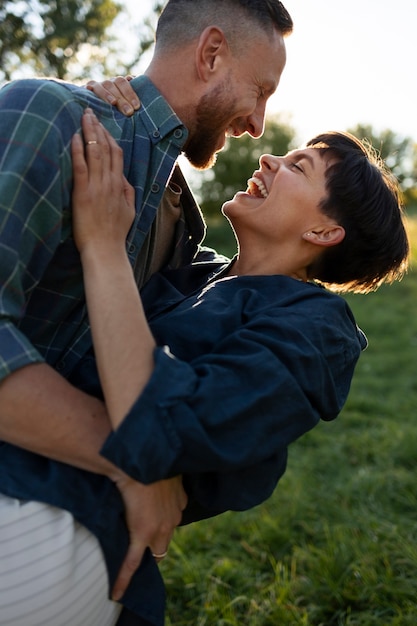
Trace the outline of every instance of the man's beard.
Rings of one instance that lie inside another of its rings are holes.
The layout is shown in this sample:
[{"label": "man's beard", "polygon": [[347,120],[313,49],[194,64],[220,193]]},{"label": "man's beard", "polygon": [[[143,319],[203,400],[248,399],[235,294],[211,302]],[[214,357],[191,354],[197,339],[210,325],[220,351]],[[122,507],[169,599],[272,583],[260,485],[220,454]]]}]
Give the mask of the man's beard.
[{"label": "man's beard", "polygon": [[236,101],[230,99],[230,81],[224,81],[211,92],[202,97],[197,107],[196,114],[196,125],[187,142],[184,151],[185,155],[191,164],[196,168],[201,170],[210,168],[215,164],[217,156],[216,150],[221,136],[233,116],[236,109]]}]

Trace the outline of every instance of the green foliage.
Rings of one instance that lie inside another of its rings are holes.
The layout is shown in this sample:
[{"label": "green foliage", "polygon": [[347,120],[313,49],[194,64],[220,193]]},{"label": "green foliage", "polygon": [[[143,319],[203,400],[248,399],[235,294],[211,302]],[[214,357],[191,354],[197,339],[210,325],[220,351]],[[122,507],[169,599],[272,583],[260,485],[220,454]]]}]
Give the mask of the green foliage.
[{"label": "green foliage", "polygon": [[281,155],[286,153],[291,146],[295,136],[295,132],[293,128],[276,117],[270,117],[266,122],[264,135],[259,139],[255,141],[247,134],[238,139],[229,138],[225,148],[218,156],[216,166],[202,175],[200,184],[196,191],[201,199],[201,204],[203,212],[206,217],[218,216],[223,202],[233,197],[236,192],[246,188],[246,183],[258,165],[259,157],[265,153]]},{"label": "green foliage", "polygon": [[122,9],[120,4],[112,0],[32,0],[17,3],[6,0],[0,0],[0,69],[4,79],[9,80],[22,65],[36,75],[52,75],[62,79],[66,77],[70,67],[82,47],[88,45],[94,62],[94,46],[104,45],[109,39],[105,32]]},{"label": "green foliage", "polygon": [[0,81],[29,76],[52,76],[67,80],[80,82],[92,78],[98,80],[120,74],[125,75],[132,73],[145,52],[153,46],[156,23],[164,2],[154,2],[152,11],[146,19],[136,22],[135,15],[131,15],[123,0],[29,0],[16,2],[12,0],[0,0]]},{"label": "green foliage", "polygon": [[204,245],[213,248],[222,254],[230,258],[231,258],[237,253],[237,243],[232,229],[230,225],[222,215],[218,217],[210,217],[206,220],[207,222],[208,228],[206,236],[204,240]]},{"label": "green foliage", "polygon": [[409,137],[402,137],[394,133],[392,130],[386,129],[379,133],[376,132],[371,125],[365,125],[359,124],[349,131],[358,138],[368,140],[377,151],[398,180],[404,192],[410,191],[417,187],[417,144]]},{"label": "green foliage", "polygon": [[[415,314],[417,295],[416,273],[411,272],[401,283],[380,288],[375,294],[347,296],[358,323],[367,334],[369,346],[360,358],[347,404],[337,420],[320,425],[291,446],[287,471],[272,497],[262,505],[245,513],[230,513],[177,530],[167,558],[160,566],[165,579],[168,597],[167,626],[414,626],[417,622],[415,583],[417,576],[417,487],[415,476],[417,441],[417,384],[415,374],[417,338],[417,318]],[[417,257],[417,220],[410,220],[410,235],[413,246],[413,258]]]}]

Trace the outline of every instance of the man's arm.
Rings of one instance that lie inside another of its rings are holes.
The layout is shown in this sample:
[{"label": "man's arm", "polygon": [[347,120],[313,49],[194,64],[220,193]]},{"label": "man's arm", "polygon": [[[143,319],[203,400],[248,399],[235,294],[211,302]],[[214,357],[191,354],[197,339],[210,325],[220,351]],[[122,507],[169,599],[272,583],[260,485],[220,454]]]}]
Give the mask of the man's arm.
[{"label": "man's arm", "polygon": [[46,363],[37,363],[23,367],[6,377],[0,384],[0,404],[1,408],[0,431],[0,439],[48,457],[94,472],[117,478],[114,466],[100,456],[99,451],[101,445],[111,430],[104,404],[99,400],[75,388]]},{"label": "man's arm", "polygon": [[[69,205],[71,188],[71,159],[67,147],[72,134],[79,129],[80,104],[71,103],[64,89],[46,81],[20,81],[1,90],[0,101],[0,159],[2,163],[0,174],[0,255],[2,260],[0,269],[0,439],[54,459],[106,475],[116,483],[124,500],[131,541],[116,587],[116,597],[137,566],[147,545],[156,553],[165,551],[173,529],[179,522],[181,507],[176,502],[184,496],[180,479],[176,479],[171,518],[161,507],[161,491],[165,493],[166,482],[148,488],[136,482],[99,455],[99,450],[110,429],[104,405],[98,400],[78,390],[45,363],[31,336],[35,335],[48,353],[54,354],[65,349],[81,322],[79,314],[66,326],[59,323],[66,320],[65,311],[72,311],[77,298],[81,302],[82,283],[75,250],[71,250]],[[62,288],[67,283],[67,309],[61,306],[63,301]],[[66,245],[57,264],[55,254],[60,244]],[[59,335],[63,341],[52,346],[47,340]],[[43,287],[34,304],[34,293],[40,283]],[[31,306],[30,330],[28,319],[29,297]],[[69,288],[77,281],[75,294]]]},{"label": "man's arm", "polygon": [[99,456],[100,443],[110,430],[103,403],[75,389],[51,367],[66,352],[85,322],[84,299],[81,268],[78,254],[72,242],[70,217],[72,169],[70,145],[71,136],[80,129],[81,105],[64,86],[45,80],[12,82],[0,91],[0,258],[0,438],[44,455],[107,475],[112,469]]},{"label": "man's arm", "polygon": [[48,365],[41,363],[24,367],[11,374],[0,383],[0,404],[1,408],[0,439],[56,460],[62,461],[80,468],[105,475],[114,481],[122,496],[126,510],[126,517],[130,538],[130,545],[113,589],[113,599],[118,600],[123,595],[148,546],[155,554],[163,553],[167,548],[174,530],[181,520],[181,513],[187,502],[180,477],[163,481],[147,486],[133,480],[99,454],[99,450],[110,430],[110,426],[104,404],[99,400],[76,389]]}]

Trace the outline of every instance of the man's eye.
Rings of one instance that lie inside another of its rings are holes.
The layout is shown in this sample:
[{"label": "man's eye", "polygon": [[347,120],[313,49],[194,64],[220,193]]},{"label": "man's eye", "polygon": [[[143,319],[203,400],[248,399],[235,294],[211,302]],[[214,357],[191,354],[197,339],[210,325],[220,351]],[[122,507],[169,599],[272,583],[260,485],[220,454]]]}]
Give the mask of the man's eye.
[{"label": "man's eye", "polygon": [[293,162],[289,165],[294,168],[300,171],[300,172],[304,172],[303,171],[302,167],[297,164],[299,163]]}]

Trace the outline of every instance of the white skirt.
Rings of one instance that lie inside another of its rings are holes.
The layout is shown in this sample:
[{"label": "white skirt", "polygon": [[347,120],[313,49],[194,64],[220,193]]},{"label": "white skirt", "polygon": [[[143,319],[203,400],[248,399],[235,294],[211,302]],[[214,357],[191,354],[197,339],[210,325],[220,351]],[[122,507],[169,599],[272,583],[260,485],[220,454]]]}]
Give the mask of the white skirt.
[{"label": "white skirt", "polygon": [[95,537],[75,520],[69,512],[36,502],[23,502],[0,494],[0,626],[114,626],[122,607],[108,599],[108,580],[102,551]]}]

